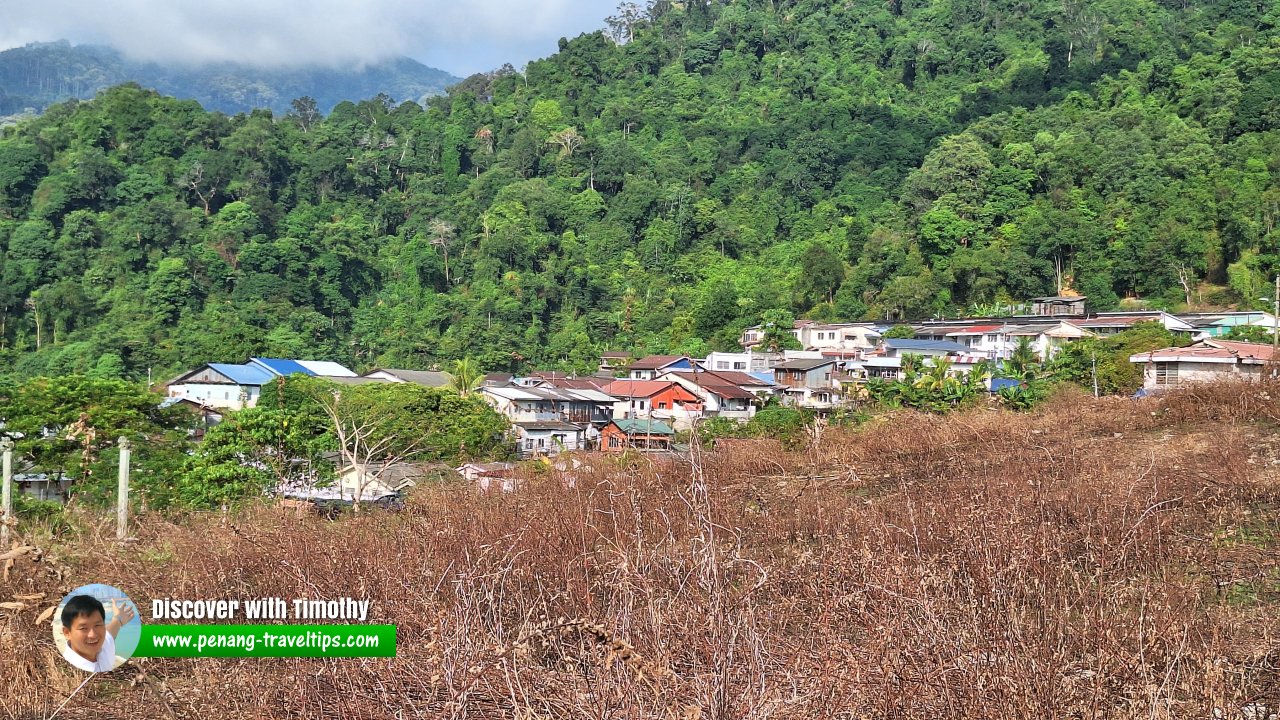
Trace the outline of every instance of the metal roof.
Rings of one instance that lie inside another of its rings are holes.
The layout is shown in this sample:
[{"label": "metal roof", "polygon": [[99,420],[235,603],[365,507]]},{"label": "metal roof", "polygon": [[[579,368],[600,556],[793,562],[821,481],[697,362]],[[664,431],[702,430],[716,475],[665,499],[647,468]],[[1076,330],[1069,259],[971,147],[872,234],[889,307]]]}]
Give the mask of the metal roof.
[{"label": "metal roof", "polygon": [[899,339],[891,338],[884,341],[886,347],[899,350],[940,350],[952,352],[966,352],[971,349],[956,342],[946,341]]},{"label": "metal roof", "polygon": [[209,363],[208,366],[237,384],[241,385],[260,386],[272,380],[277,376],[259,366],[247,364],[242,365],[219,363]]},{"label": "metal roof", "polygon": [[250,358],[250,364],[258,365],[265,370],[277,376],[286,376],[294,374],[302,374],[312,376],[316,374],[296,361],[287,359],[263,358],[255,358]]},{"label": "metal roof", "polygon": [[367,377],[380,373],[392,376],[405,382],[417,384],[429,387],[442,387],[450,384],[452,376],[446,372],[410,370],[391,368],[381,368],[366,374]]},{"label": "metal roof", "polygon": [[665,423],[657,420],[625,418],[612,420],[612,423],[625,433],[632,434],[651,434],[674,435],[674,430]]},{"label": "metal roof", "polygon": [[650,397],[666,389],[672,385],[673,381],[659,380],[618,380],[605,387],[605,392],[612,396],[619,398],[643,397]]},{"label": "metal roof", "polygon": [[793,359],[774,365],[774,369],[809,371],[822,366],[835,364],[835,360],[829,359]]},{"label": "metal roof", "polygon": [[296,363],[314,375],[324,377],[341,377],[352,378],[357,377],[357,374],[339,363],[328,361],[298,360]]},{"label": "metal roof", "polygon": [[550,420],[551,421],[536,421],[516,422],[512,424],[526,430],[543,431],[561,431],[582,432],[583,428],[579,426],[567,422]]},{"label": "metal roof", "polygon": [[686,356],[653,355],[638,360],[628,366],[628,369],[658,369],[682,360],[691,360]]}]

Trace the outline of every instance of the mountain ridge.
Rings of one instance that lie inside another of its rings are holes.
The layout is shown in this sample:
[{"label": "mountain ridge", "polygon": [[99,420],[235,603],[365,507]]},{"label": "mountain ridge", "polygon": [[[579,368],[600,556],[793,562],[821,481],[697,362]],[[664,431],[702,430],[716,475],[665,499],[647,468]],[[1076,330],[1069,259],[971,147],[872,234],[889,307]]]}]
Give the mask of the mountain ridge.
[{"label": "mountain ridge", "polygon": [[315,99],[320,110],[326,113],[342,101],[385,94],[398,101],[411,100],[421,103],[429,96],[440,94],[461,79],[404,56],[345,69],[318,64],[290,66],[261,66],[240,62],[217,62],[168,64],[132,60],[112,47],[63,41],[32,43],[0,52],[0,116],[41,112],[52,104],[71,99],[89,99],[106,88],[130,82],[182,99],[194,99],[207,109],[232,114],[266,108],[279,115],[288,111],[291,101],[306,96]]}]

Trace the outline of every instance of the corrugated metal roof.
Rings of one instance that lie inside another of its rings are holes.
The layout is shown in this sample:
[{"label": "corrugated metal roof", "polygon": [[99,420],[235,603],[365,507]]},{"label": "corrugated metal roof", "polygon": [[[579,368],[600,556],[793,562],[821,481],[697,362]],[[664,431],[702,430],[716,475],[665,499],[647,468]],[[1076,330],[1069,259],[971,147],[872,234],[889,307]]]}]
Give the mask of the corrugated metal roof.
[{"label": "corrugated metal roof", "polygon": [[664,390],[674,383],[670,381],[650,380],[617,380],[604,388],[604,392],[611,396],[619,398],[642,397],[650,397]]},{"label": "corrugated metal roof", "polygon": [[628,369],[658,369],[667,365],[683,360],[689,360],[684,356],[652,355],[641,359],[628,366]]},{"label": "corrugated metal roof", "polygon": [[809,371],[827,365],[833,365],[836,361],[829,359],[795,359],[776,364],[773,369]]},{"label": "corrugated metal roof", "polygon": [[208,366],[236,383],[241,385],[260,386],[272,380],[277,376],[263,368],[248,364],[243,365],[219,363],[209,363]]},{"label": "corrugated metal roof", "polygon": [[904,350],[940,350],[954,352],[967,352],[970,348],[960,344],[949,341],[917,340],[911,339],[886,339],[883,344],[891,349]]},{"label": "corrugated metal roof", "polygon": [[506,386],[507,387],[485,387],[481,389],[483,393],[511,400],[542,400],[543,398],[530,392],[526,389]]},{"label": "corrugated metal roof", "polygon": [[357,377],[357,374],[339,363],[328,361],[298,360],[296,363],[308,371],[315,375],[323,377],[343,377],[352,378]]},{"label": "corrugated metal roof", "polygon": [[272,373],[278,376],[286,376],[294,374],[302,374],[312,376],[316,374],[294,360],[271,358],[259,358],[255,357],[250,359],[250,364],[255,364]]},{"label": "corrugated metal roof", "polygon": [[568,395],[584,401],[602,403],[613,403],[619,399],[597,390],[584,389],[567,389],[562,391]]},{"label": "corrugated metal roof", "polygon": [[625,433],[632,434],[657,434],[670,435],[674,434],[674,430],[665,423],[657,420],[645,419],[623,418],[625,419],[616,419],[611,422]]}]

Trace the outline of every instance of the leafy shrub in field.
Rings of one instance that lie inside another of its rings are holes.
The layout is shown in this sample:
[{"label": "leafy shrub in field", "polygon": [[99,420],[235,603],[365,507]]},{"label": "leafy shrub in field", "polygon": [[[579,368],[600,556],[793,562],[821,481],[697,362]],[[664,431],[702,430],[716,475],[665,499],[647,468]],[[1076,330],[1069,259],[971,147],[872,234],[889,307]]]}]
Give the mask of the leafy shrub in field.
[{"label": "leafy shrub in field", "polygon": [[997,391],[997,395],[1004,407],[1014,410],[1025,411],[1033,408],[1045,400],[1050,395],[1050,385],[1046,380],[1036,379],[1022,382],[1017,385],[1005,387]]},{"label": "leafy shrub in field", "polygon": [[113,502],[118,458],[117,439],[125,435],[134,441],[133,478],[136,496],[162,498],[168,491],[174,470],[181,466],[188,443],[187,432],[195,420],[183,407],[161,407],[162,397],[129,382],[73,375],[53,378],[39,377],[22,383],[0,386],[0,421],[6,433],[15,439],[15,465],[36,472],[75,479],[70,492],[82,500],[98,505]]},{"label": "leafy shrub in field", "polygon": [[944,358],[934,358],[931,366],[924,367],[921,357],[913,355],[905,355],[898,377],[890,380],[874,378],[867,382],[866,388],[871,398],[885,408],[908,408],[937,413],[943,413],[972,404],[986,393],[986,382],[992,374],[988,366],[979,366],[964,374],[953,372],[951,361]]},{"label": "leafy shrub in field", "polygon": [[1189,341],[1174,334],[1156,322],[1139,322],[1129,330],[1109,337],[1087,338],[1067,344],[1047,368],[1056,377],[1092,390],[1095,376],[1099,392],[1103,394],[1132,393],[1142,385],[1142,368],[1129,361],[1131,355],[1166,347],[1186,345]]},{"label": "leafy shrub in field", "polygon": [[728,418],[716,417],[708,418],[698,424],[699,436],[705,443],[719,437],[744,438],[766,438],[777,439],[786,447],[796,447],[804,442],[806,435],[805,430],[808,424],[813,421],[813,413],[805,410],[779,405],[776,401],[772,401],[745,423],[739,423]]},{"label": "leafy shrub in field", "polygon": [[227,421],[210,431],[182,474],[176,500],[191,507],[212,507],[250,497],[296,479],[325,480],[337,469],[324,455],[341,449],[333,420],[321,405],[326,401],[349,432],[358,428],[362,445],[381,448],[363,459],[374,463],[395,458],[406,462],[453,461],[505,456],[505,420],[474,394],[463,398],[453,391],[408,384],[377,384],[338,386],[319,378],[295,377],[280,379],[264,390],[258,407],[231,414]]}]

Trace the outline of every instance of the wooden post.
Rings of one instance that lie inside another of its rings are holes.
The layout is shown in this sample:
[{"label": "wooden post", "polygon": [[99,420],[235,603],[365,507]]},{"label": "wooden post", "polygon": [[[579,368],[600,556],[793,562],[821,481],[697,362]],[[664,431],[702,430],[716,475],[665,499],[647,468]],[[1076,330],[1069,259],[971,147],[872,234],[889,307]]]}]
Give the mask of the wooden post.
[{"label": "wooden post", "polygon": [[118,442],[119,452],[119,476],[117,510],[117,540],[124,540],[127,536],[128,498],[131,445],[130,440],[126,437],[120,437]]},{"label": "wooden post", "polygon": [[0,488],[0,533],[0,550],[6,549],[9,541],[10,524],[13,520],[12,501],[12,465],[13,443],[8,437],[0,440],[0,476],[2,484]]}]

